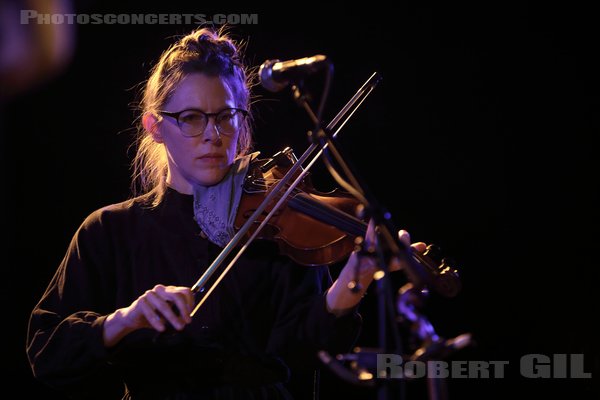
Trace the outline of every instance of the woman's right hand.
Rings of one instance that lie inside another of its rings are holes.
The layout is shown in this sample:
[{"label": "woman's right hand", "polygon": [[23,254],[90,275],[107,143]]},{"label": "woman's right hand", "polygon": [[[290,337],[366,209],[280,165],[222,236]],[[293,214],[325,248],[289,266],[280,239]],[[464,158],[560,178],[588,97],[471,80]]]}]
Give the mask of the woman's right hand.
[{"label": "woman's right hand", "polygon": [[190,315],[194,306],[194,297],[189,287],[185,287],[156,285],[153,289],[148,290],[129,306],[118,310],[108,316],[104,322],[103,333],[105,347],[112,347],[128,334],[142,328],[152,328],[162,333],[167,327],[167,323],[177,330],[183,330],[185,326],[191,322]]}]

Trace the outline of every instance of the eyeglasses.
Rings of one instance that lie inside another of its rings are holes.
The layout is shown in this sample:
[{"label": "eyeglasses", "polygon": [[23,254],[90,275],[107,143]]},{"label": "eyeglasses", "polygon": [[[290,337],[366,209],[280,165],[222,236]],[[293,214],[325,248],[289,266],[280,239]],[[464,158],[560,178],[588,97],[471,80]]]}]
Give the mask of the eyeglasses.
[{"label": "eyeglasses", "polygon": [[248,115],[247,111],[243,109],[233,108],[227,108],[215,113],[208,113],[195,109],[189,109],[177,112],[158,111],[158,114],[174,118],[177,122],[183,136],[190,137],[198,136],[204,133],[210,117],[215,117],[215,127],[219,135],[233,135],[239,131],[245,119]]}]

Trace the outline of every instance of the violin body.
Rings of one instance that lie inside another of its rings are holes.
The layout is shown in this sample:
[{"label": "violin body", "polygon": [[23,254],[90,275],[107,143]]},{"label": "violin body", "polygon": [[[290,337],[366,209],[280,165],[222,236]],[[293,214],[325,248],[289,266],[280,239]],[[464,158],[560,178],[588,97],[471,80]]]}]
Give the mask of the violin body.
[{"label": "violin body", "polygon": [[[259,234],[258,238],[276,241],[281,252],[298,263],[307,266],[328,265],[343,260],[355,249],[354,238],[363,232],[367,224],[352,216],[359,204],[357,200],[336,190],[328,193],[319,192],[314,189],[306,177],[296,190],[286,199],[284,204],[271,218]],[[263,201],[273,185],[285,175],[290,165],[280,165],[286,162],[268,163],[275,158],[266,160],[255,160],[250,166],[244,185],[244,192],[241,199],[234,227],[238,230],[248,219]],[[254,228],[248,232],[252,234],[275,205],[275,201],[266,207],[262,215],[254,223]],[[350,233],[335,226],[345,222],[355,226],[354,232]]]}]

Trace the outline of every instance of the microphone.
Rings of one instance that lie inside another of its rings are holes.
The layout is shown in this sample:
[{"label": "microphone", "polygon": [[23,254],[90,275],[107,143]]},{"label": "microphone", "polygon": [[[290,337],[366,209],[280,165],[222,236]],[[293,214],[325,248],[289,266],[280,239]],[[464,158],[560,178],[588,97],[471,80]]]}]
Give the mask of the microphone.
[{"label": "microphone", "polygon": [[297,81],[302,79],[306,76],[316,72],[328,63],[327,57],[323,55],[315,55],[315,56],[286,61],[274,60],[267,60],[260,66],[259,73],[259,78],[262,86],[266,89],[272,92],[277,92],[282,90],[289,85],[290,81]]}]

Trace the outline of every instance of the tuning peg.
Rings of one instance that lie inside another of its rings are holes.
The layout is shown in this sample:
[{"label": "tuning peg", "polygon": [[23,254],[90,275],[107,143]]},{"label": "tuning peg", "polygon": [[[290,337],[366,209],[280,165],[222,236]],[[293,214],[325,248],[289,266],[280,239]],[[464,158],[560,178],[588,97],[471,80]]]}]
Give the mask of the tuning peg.
[{"label": "tuning peg", "polygon": [[447,297],[453,297],[457,295],[462,288],[462,285],[459,277],[458,270],[454,266],[455,263],[453,259],[449,258],[444,258],[438,268],[439,271],[434,284],[440,293],[443,293]]},{"label": "tuning peg", "polygon": [[428,257],[437,264],[440,264],[442,261],[442,254],[441,250],[437,245],[431,244],[429,245],[428,245],[423,255]]}]

